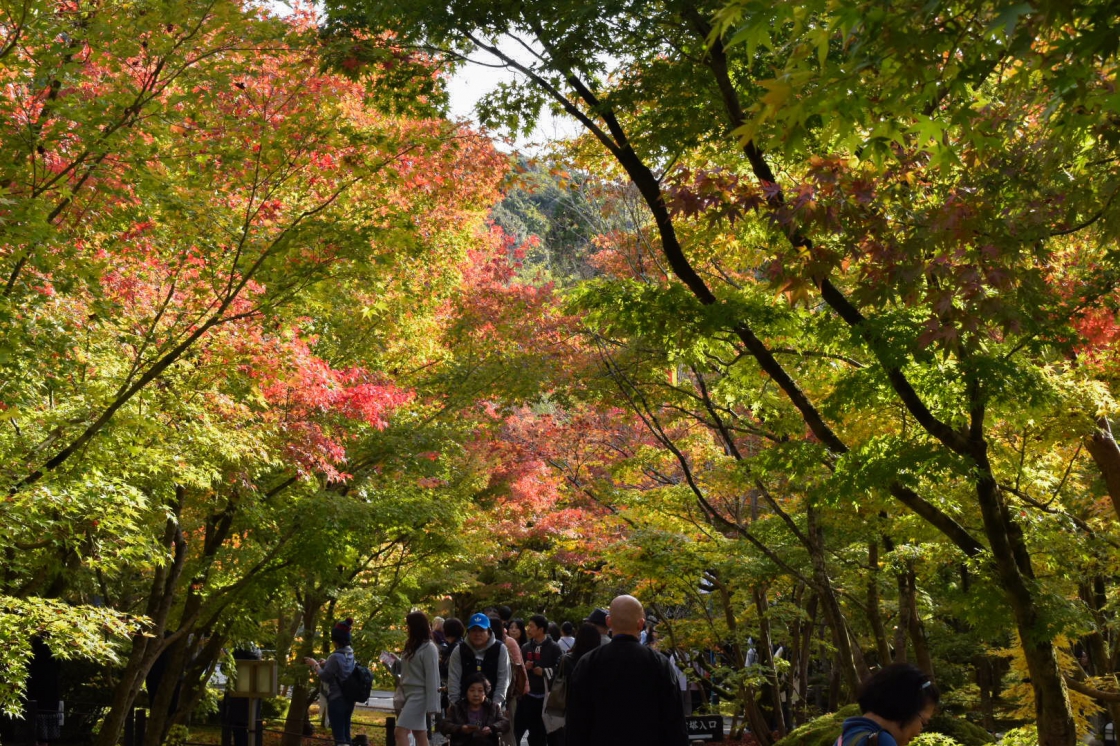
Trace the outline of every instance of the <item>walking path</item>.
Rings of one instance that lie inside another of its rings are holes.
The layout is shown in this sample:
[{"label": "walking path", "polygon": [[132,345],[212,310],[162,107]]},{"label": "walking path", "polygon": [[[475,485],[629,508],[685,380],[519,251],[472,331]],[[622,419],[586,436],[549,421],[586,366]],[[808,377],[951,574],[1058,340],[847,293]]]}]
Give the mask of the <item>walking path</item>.
[{"label": "walking path", "polygon": [[385,691],[375,690],[371,692],[371,697],[364,703],[358,703],[355,707],[369,709],[384,712],[393,712],[393,706],[392,702],[393,696],[393,691]]},{"label": "walking path", "polygon": [[[386,691],[374,690],[371,694],[371,698],[364,703],[358,703],[355,707],[382,712],[393,712],[393,706],[392,701],[393,695],[393,691]],[[731,719],[724,717],[724,730],[725,734],[729,731]]]}]

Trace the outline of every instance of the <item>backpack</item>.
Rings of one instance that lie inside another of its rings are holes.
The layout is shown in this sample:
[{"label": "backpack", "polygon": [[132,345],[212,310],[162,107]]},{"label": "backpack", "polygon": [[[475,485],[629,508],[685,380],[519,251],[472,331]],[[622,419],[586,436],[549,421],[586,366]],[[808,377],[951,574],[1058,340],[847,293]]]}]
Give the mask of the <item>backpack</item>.
[{"label": "backpack", "polygon": [[877,746],[878,742],[878,735],[881,730],[876,730],[869,728],[861,728],[849,734],[846,740],[842,732],[835,743],[835,746]]},{"label": "backpack", "polygon": [[345,701],[353,703],[366,702],[371,696],[373,680],[372,672],[368,668],[356,663],[350,675],[340,683],[340,690]]}]

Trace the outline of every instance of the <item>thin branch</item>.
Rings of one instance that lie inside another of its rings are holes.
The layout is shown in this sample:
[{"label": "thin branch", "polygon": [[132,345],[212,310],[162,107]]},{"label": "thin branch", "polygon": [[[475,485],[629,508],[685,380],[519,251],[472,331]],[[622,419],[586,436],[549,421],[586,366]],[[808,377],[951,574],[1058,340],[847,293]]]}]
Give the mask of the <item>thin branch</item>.
[{"label": "thin branch", "polygon": [[1010,485],[999,484],[999,488],[1017,497],[1030,506],[1047,514],[1067,518],[1080,530],[1096,541],[1102,541],[1115,548],[1120,549],[1120,542],[1104,534],[1099,534],[1084,520],[1065,511],[1049,507],[1054,498],[1044,503],[1033,498],[1025,492]]}]

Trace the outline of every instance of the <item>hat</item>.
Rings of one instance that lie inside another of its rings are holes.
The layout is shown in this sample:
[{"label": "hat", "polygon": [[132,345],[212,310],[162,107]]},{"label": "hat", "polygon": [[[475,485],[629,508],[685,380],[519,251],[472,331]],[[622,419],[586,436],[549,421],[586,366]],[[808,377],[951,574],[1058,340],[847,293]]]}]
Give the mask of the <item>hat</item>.
[{"label": "hat", "polygon": [[345,620],[336,623],[331,631],[331,641],[341,646],[346,646],[351,644],[351,632],[353,621],[350,617]]},{"label": "hat", "polygon": [[608,612],[601,608],[595,608],[584,621],[588,622],[597,626],[606,627],[607,623]]},{"label": "hat", "polygon": [[475,613],[470,617],[468,625],[468,630],[474,628],[479,628],[489,630],[490,628],[490,619],[485,613]]}]

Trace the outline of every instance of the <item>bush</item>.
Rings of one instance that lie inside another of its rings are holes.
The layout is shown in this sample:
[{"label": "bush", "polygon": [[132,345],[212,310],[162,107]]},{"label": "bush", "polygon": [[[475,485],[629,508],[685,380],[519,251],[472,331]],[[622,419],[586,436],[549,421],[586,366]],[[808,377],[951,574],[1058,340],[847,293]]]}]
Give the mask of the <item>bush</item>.
[{"label": "bush", "polygon": [[1000,741],[1001,746],[1039,746],[1037,727],[1032,724],[1013,729],[1007,732]]},{"label": "bush", "polygon": [[938,713],[931,721],[928,728],[930,732],[942,734],[950,737],[962,746],[982,746],[996,742],[994,737],[983,728],[963,718],[953,716],[943,713]]},{"label": "bush", "polygon": [[830,713],[815,719],[797,728],[775,744],[775,746],[833,746],[840,732],[843,719],[860,715],[858,705],[848,705],[834,713]]},{"label": "bush", "polygon": [[219,704],[223,693],[216,688],[207,684],[203,689],[202,695],[199,700],[192,714],[192,718],[199,722],[208,722],[212,716],[219,712]]},{"label": "bush", "polygon": [[957,741],[950,736],[940,733],[930,731],[921,733],[911,742],[912,746],[960,746]]},{"label": "bush", "polygon": [[280,720],[286,717],[291,701],[283,697],[261,699],[261,718],[267,720]]},{"label": "bush", "polygon": [[[994,738],[984,729],[964,719],[940,713],[932,719],[926,732],[921,735],[922,740],[915,740],[915,746],[983,746],[994,742]],[[844,719],[860,715],[858,705],[853,704],[804,724],[779,741],[774,746],[833,746],[839,736]],[[1014,744],[1014,746],[1037,746],[1037,739],[1035,744]]]}]

